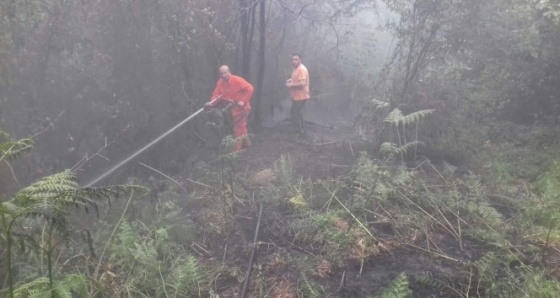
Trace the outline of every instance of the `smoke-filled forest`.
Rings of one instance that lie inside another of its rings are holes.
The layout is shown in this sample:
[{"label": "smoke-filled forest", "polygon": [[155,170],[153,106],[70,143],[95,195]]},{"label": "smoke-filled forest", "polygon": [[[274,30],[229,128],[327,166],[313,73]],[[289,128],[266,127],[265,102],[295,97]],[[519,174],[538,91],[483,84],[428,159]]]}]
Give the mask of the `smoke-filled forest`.
[{"label": "smoke-filled forest", "polygon": [[287,298],[340,297],[394,298],[417,297],[559,297],[560,281],[560,0],[19,0],[1,0],[0,5],[0,297],[138,297]]}]

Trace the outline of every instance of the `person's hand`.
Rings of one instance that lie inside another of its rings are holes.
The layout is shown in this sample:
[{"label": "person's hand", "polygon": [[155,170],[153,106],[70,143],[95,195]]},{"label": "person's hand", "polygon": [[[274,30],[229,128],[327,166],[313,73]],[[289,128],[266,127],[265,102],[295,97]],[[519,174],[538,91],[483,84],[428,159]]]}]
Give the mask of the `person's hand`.
[{"label": "person's hand", "polygon": [[287,86],[285,87],[290,87],[291,81],[291,79],[288,79],[285,84]]},{"label": "person's hand", "polygon": [[211,108],[212,107],[211,102],[206,102],[204,105],[204,109],[207,110]]},{"label": "person's hand", "polygon": [[238,106],[243,107],[244,107],[245,103],[242,101],[238,101],[237,104]]}]

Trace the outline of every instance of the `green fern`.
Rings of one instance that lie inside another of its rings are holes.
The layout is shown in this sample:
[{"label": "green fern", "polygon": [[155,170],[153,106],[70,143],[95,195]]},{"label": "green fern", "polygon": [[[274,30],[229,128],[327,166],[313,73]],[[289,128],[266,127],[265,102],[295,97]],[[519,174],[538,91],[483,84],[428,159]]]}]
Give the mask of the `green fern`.
[{"label": "green fern", "polygon": [[428,115],[432,114],[435,110],[433,109],[428,109],[426,110],[422,110],[414,112],[402,117],[400,121],[403,126],[406,126],[417,122],[424,118]]},{"label": "green fern", "polygon": [[351,173],[353,177],[352,181],[356,206],[353,208],[366,207],[364,205],[373,201],[378,202],[386,202],[398,187],[402,187],[408,185],[412,179],[412,173],[403,168],[397,168],[396,171],[392,171],[387,167],[377,164],[370,160],[365,152],[361,152],[357,164]]},{"label": "green fern", "polygon": [[526,268],[522,270],[520,274],[515,274],[511,272],[508,272],[509,276],[491,285],[488,291],[488,297],[507,298],[511,297],[526,298],[538,297],[541,298],[556,298],[560,292],[560,282],[546,275],[545,273],[531,270]]},{"label": "green fern", "polygon": [[[91,209],[97,210],[97,202],[103,200],[108,201],[113,198],[118,197],[129,189],[134,188],[144,189],[137,187],[117,186],[94,189],[90,188],[80,188],[75,174],[70,171],[65,171],[44,178],[19,191],[11,201],[2,203],[2,208],[0,208],[1,228],[7,243],[7,260],[8,283],[11,297],[13,292],[12,253],[12,244],[14,237],[13,228],[28,218],[38,219],[46,225],[46,245],[39,246],[27,241],[28,246],[41,250],[47,257],[47,267],[49,274],[49,289],[55,290],[53,275],[53,267],[52,257],[57,245],[52,242],[53,234],[57,232],[63,242],[68,241],[72,229],[67,220],[70,208],[82,208],[87,212]],[[26,245],[25,239],[30,240],[34,238],[24,234],[20,238],[21,245]],[[58,292],[64,293],[63,289]]]},{"label": "green fern", "polygon": [[476,271],[478,273],[478,277],[481,282],[490,283],[494,283],[496,275],[495,274],[498,267],[500,263],[497,255],[492,252],[489,252],[482,257],[478,260],[472,263],[472,266]]},{"label": "green fern", "polygon": [[442,174],[445,176],[451,176],[455,174],[455,172],[457,169],[456,167],[446,162],[444,162],[443,165],[443,169]]},{"label": "green fern", "polygon": [[298,193],[289,200],[289,201],[295,209],[300,210],[307,210],[309,207],[307,202],[304,197],[301,193]]},{"label": "green fern", "polygon": [[389,102],[377,100],[378,99],[372,99],[371,102],[375,108],[375,109],[379,109],[389,107]]},{"label": "green fern", "polygon": [[282,154],[278,160],[274,162],[274,171],[278,179],[282,186],[291,186],[293,181],[293,169],[291,159],[289,154]]},{"label": "green fern", "polygon": [[415,148],[419,146],[424,145],[423,142],[417,141],[413,141],[407,143],[400,147],[394,143],[388,142],[383,143],[380,147],[380,153],[384,155],[402,155],[408,153],[409,150]]},{"label": "green fern", "polygon": [[302,273],[302,280],[300,283],[298,294],[298,297],[305,298],[317,298],[322,297],[321,293],[318,286],[313,282],[308,279],[305,274]]},{"label": "green fern", "polygon": [[484,196],[485,190],[478,176],[472,173],[470,173],[467,177],[466,181],[466,185],[470,194],[471,194],[477,199],[481,199],[485,200],[486,199]]},{"label": "green fern", "polygon": [[40,298],[87,298],[89,290],[89,281],[87,277],[82,275],[71,274],[66,276],[61,280],[56,280],[51,292],[49,279],[45,277],[41,277],[19,286],[14,291],[14,298],[29,298],[33,297]]},{"label": "green fern", "polygon": [[396,108],[390,112],[383,121],[391,124],[397,126],[399,125],[399,123],[403,117],[402,111],[398,108]]},{"label": "green fern", "polygon": [[174,292],[173,297],[182,297],[193,296],[193,293],[199,293],[207,287],[208,273],[206,269],[202,268],[196,259],[189,255],[187,258],[178,262],[171,272],[168,285]]},{"label": "green fern", "polygon": [[408,298],[412,297],[412,292],[409,287],[408,277],[403,273],[402,273],[394,279],[391,283],[383,292],[378,298]]},{"label": "green fern", "polygon": [[30,139],[12,140],[9,135],[1,131],[0,132],[0,162],[6,160],[10,160],[16,158],[22,154],[32,149],[33,145],[33,141]]},{"label": "green fern", "polygon": [[445,289],[447,285],[440,280],[436,278],[433,277],[431,273],[423,273],[415,277],[416,282],[422,285],[431,289],[435,289],[441,291]]},{"label": "green fern", "polygon": [[417,111],[407,115],[403,115],[401,109],[396,108],[388,114],[384,120],[386,122],[396,126],[400,126],[404,127],[417,122],[436,110],[430,109]]},{"label": "green fern", "polygon": [[98,210],[97,205],[97,201],[109,201],[110,199],[119,197],[129,190],[134,189],[145,191],[144,188],[136,186],[114,186],[98,188],[81,188],[77,182],[77,176],[72,172],[67,170],[43,178],[18,192],[13,199],[14,204],[24,208],[39,211],[45,211],[50,209],[53,211],[59,211],[64,208],[77,207],[82,207],[88,213],[91,207],[97,213]]},{"label": "green fern", "polygon": [[114,262],[123,265],[133,262],[134,258],[130,252],[130,248],[133,248],[135,243],[138,241],[139,237],[128,222],[129,221],[123,220],[115,237],[114,243],[110,246],[111,258]]}]

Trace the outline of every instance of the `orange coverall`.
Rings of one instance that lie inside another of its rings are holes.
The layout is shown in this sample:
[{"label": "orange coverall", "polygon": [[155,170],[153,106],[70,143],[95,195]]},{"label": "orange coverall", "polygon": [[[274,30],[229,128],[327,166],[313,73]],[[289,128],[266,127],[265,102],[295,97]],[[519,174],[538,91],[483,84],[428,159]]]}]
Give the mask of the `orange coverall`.
[{"label": "orange coverall", "polygon": [[[237,141],[234,146],[233,150],[238,151],[242,149],[244,145],[250,146],[250,142],[247,135],[247,121],[251,108],[250,101],[254,90],[253,86],[240,76],[230,75],[229,80],[225,82],[222,78],[217,81],[216,86],[211,96],[211,100],[218,98],[211,106],[215,106],[221,102],[226,102],[233,101],[233,105],[231,108],[231,113],[233,120],[233,134],[234,138],[244,137],[243,141]],[[238,105],[239,102],[244,102],[243,106]]]}]

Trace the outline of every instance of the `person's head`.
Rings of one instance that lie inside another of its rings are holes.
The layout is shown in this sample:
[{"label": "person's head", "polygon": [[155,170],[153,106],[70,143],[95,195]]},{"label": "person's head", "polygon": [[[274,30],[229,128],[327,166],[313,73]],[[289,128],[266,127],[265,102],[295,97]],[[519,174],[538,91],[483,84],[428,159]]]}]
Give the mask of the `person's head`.
[{"label": "person's head", "polygon": [[219,69],[220,76],[223,80],[227,82],[229,80],[231,73],[229,67],[226,65],[221,65]]},{"label": "person's head", "polygon": [[291,58],[292,64],[294,68],[298,67],[301,63],[301,55],[298,53],[293,53],[291,56]]}]

